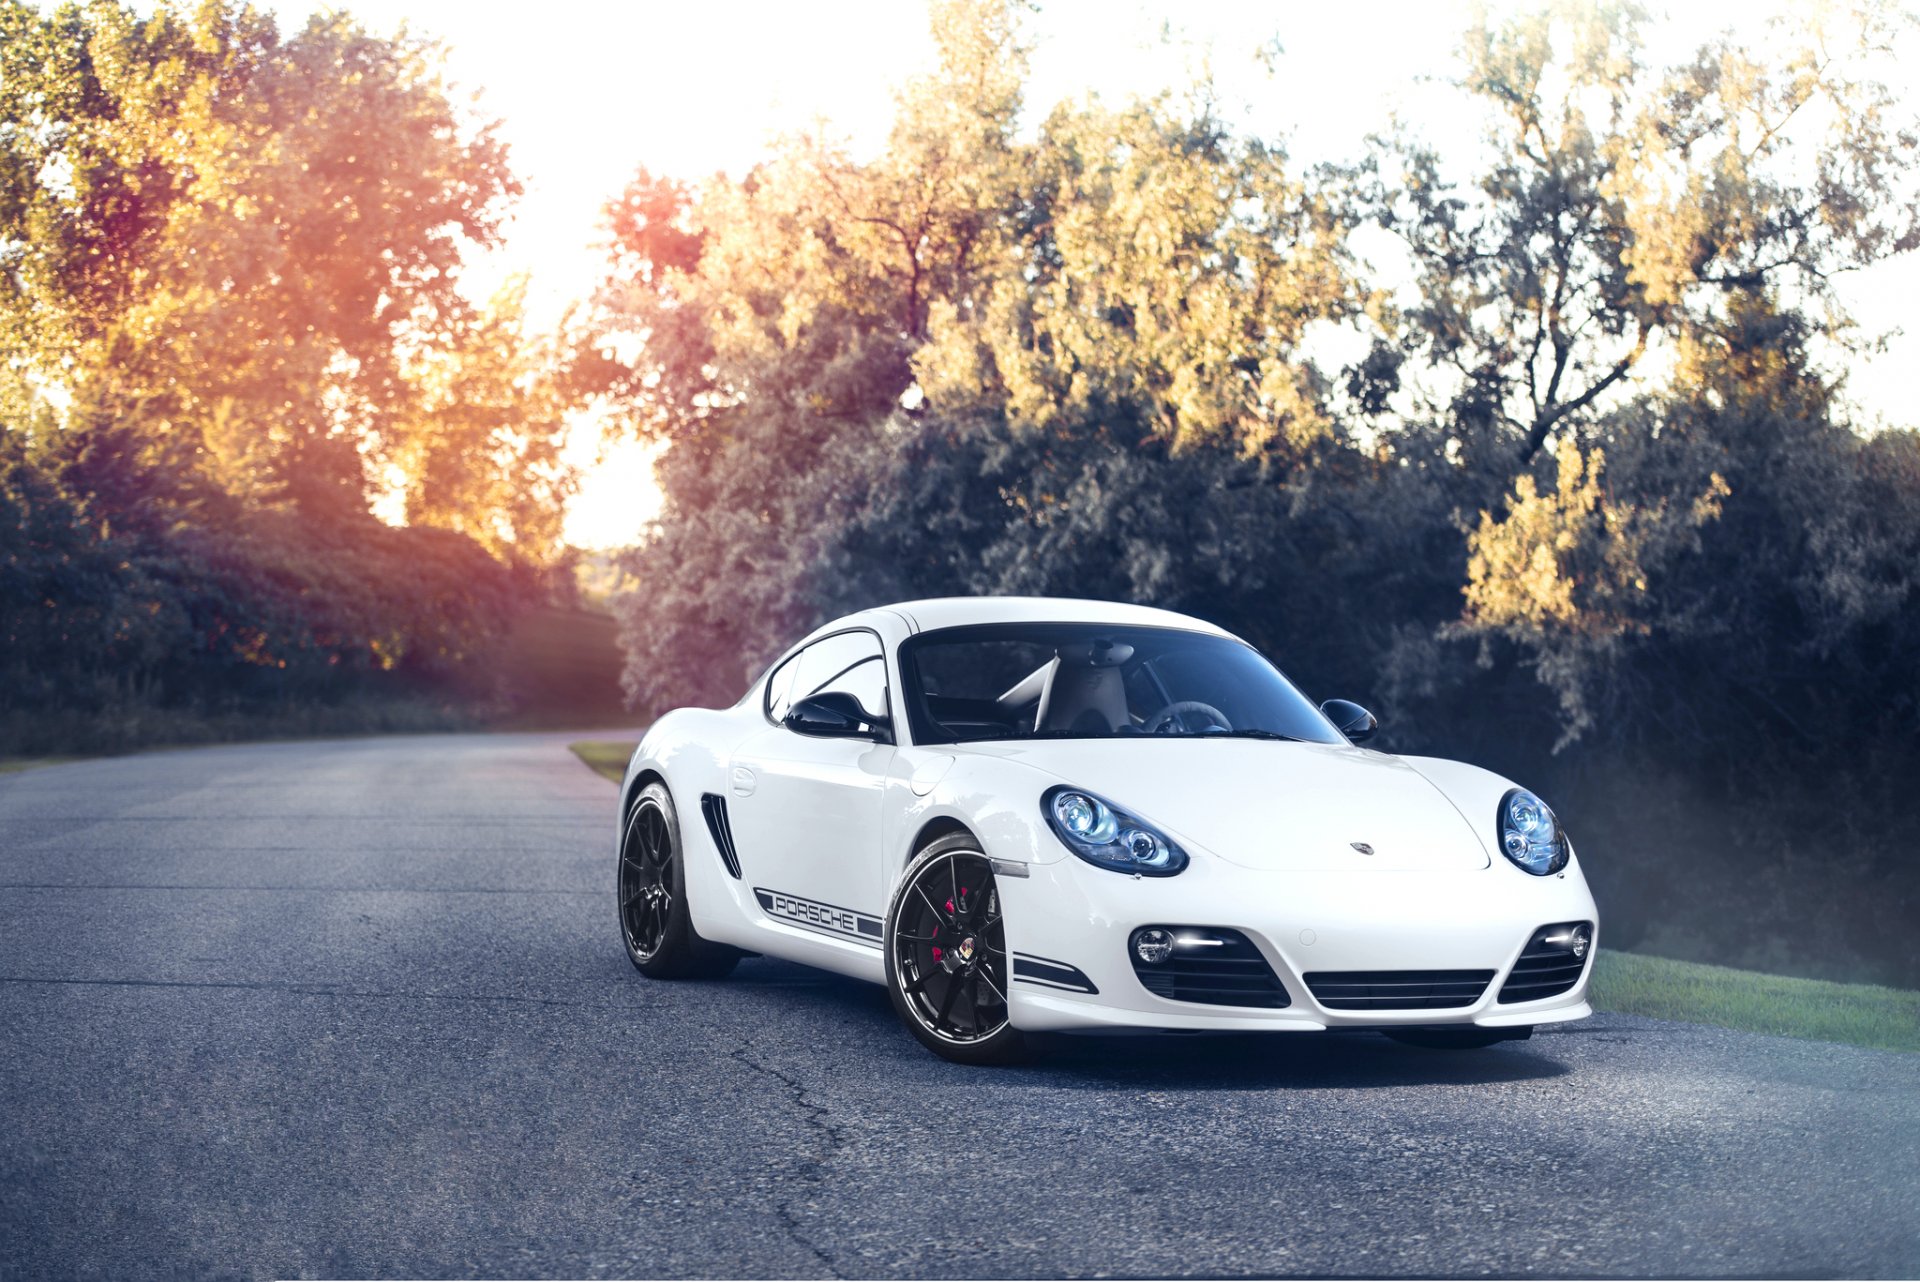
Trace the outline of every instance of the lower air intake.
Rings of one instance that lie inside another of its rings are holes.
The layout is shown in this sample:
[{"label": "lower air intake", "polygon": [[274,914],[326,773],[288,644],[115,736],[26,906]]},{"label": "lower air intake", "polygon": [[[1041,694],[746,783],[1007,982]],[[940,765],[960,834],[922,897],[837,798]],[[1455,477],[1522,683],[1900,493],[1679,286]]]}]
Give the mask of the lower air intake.
[{"label": "lower air intake", "polygon": [[1591,948],[1593,929],[1590,922],[1552,924],[1535,932],[1499,992],[1498,1003],[1507,1004],[1537,1000],[1564,994],[1575,986],[1584,970]]},{"label": "lower air intake", "polygon": [[1168,1000],[1214,1005],[1276,1009],[1290,1006],[1290,995],[1258,949],[1243,933],[1223,927],[1148,927],[1134,933],[1136,938],[1147,930],[1168,931],[1175,939],[1171,955],[1156,964],[1142,961],[1130,943],[1128,951],[1135,972],[1146,990]]},{"label": "lower air intake", "polygon": [[1327,1009],[1373,1011],[1444,1009],[1470,1006],[1480,999],[1495,974],[1493,970],[1436,970],[1412,971],[1315,972],[1302,977],[1317,1002]]}]

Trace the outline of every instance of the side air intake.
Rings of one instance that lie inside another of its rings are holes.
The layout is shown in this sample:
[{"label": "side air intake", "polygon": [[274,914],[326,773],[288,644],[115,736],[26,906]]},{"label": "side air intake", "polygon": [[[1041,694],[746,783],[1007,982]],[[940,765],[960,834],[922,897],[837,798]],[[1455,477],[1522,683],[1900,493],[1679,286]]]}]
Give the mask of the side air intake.
[{"label": "side air intake", "polygon": [[701,796],[701,809],[711,836],[730,875],[737,880],[741,879],[741,870],[728,818],[726,801],[724,797],[708,793]]}]

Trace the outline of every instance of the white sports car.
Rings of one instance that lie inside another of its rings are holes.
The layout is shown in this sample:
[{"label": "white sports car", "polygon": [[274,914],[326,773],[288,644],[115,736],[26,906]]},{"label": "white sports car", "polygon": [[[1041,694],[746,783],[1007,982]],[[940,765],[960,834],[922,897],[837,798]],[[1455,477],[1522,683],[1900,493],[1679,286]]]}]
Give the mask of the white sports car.
[{"label": "white sports car", "polygon": [[617,888],[620,926],[633,965],[652,977],[723,975],[745,950],[883,983],[910,1032],[937,1054],[970,1064],[1008,1060],[1031,1030],[1123,1029],[1308,1031],[1364,1026],[1425,1045],[1480,1046],[1590,1014],[1586,992],[1598,915],[1567,838],[1542,800],[1470,764],[1388,755],[1356,745],[1376,728],[1365,709],[1337,699],[1316,707],[1252,647],[1211,624],[1157,609],[1066,599],[943,599],[868,610],[823,626],[779,659],[731,709],[679,709],[657,720],[638,747],[622,784]]}]

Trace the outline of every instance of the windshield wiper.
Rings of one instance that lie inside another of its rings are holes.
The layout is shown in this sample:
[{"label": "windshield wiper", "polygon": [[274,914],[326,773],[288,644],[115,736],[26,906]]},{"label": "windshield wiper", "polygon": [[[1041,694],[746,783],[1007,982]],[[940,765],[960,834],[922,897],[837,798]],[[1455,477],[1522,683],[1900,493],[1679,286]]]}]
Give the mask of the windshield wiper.
[{"label": "windshield wiper", "polygon": [[1223,738],[1237,738],[1293,742],[1311,742],[1299,737],[1262,729],[1238,729],[1229,731],[1201,732],[1200,737]]}]

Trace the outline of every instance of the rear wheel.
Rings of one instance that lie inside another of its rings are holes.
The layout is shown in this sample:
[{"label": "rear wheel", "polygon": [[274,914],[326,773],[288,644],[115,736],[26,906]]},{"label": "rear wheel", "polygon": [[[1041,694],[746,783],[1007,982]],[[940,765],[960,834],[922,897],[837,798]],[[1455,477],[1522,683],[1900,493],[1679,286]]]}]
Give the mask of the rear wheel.
[{"label": "rear wheel", "polygon": [[642,790],[629,813],[624,827],[617,881],[617,899],[622,936],[631,963],[651,978],[719,977],[731,971],[739,959],[739,951],[703,940],[692,927],[687,900],[679,825],[670,794],[662,784],[652,783]]},{"label": "rear wheel", "polygon": [[1388,1038],[1405,1044],[1431,1049],[1475,1049],[1487,1047],[1504,1041],[1529,1039],[1532,1033],[1532,1026],[1516,1026],[1507,1028],[1487,1029],[1472,1027],[1450,1028],[1419,1027],[1382,1030]]},{"label": "rear wheel", "polygon": [[950,1061],[974,1065],[1010,1063],[1025,1052],[1024,1038],[1009,1022],[1010,961],[1001,904],[990,861],[968,834],[957,834],[932,843],[910,864],[888,909],[884,939],[887,988],[895,1011],[922,1045]]}]

